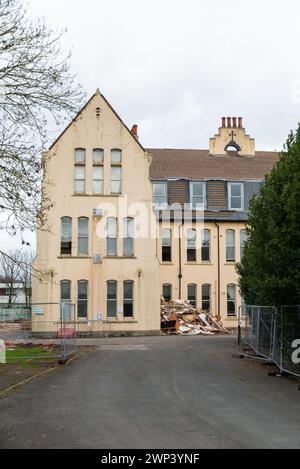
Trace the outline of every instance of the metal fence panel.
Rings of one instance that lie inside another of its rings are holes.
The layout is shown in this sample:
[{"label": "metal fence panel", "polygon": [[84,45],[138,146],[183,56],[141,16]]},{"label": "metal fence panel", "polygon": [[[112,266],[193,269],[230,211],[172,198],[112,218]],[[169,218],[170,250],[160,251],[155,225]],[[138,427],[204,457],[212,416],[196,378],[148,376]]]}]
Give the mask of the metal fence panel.
[{"label": "metal fence panel", "polygon": [[[61,360],[65,360],[76,351],[76,309],[74,304],[68,303],[36,303],[31,305],[30,317],[20,319],[20,328],[23,332],[23,337],[28,338],[30,337],[44,339],[55,339],[55,344],[57,344],[57,348],[53,348],[49,347],[49,357],[53,358],[55,357]],[[41,355],[35,354],[33,358],[45,358],[44,349]],[[18,354],[18,359],[29,359],[25,351],[23,356]]]},{"label": "metal fence panel", "polygon": [[271,306],[249,306],[241,307],[239,313],[239,344],[250,347],[255,352],[258,357],[262,357],[276,364],[281,371],[300,377],[300,305],[296,306],[283,306],[279,308]]},{"label": "metal fence panel", "polygon": [[296,306],[282,306],[280,313],[281,316],[280,327],[278,331],[279,339],[281,343],[281,361],[280,366],[281,370],[300,376],[300,363],[298,363],[300,356],[300,352],[297,354],[297,348],[299,351],[300,343],[299,345],[300,335],[300,305]]}]

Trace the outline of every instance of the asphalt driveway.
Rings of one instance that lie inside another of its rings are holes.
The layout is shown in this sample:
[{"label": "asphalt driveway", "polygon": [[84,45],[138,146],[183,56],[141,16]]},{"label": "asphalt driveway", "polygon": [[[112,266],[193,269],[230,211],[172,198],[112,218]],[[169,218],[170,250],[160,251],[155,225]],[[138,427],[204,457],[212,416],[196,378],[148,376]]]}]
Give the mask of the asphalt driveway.
[{"label": "asphalt driveway", "polygon": [[102,339],[98,341],[97,349],[63,369],[32,382],[8,397],[0,400],[0,448],[169,448],[300,448],[300,395],[297,384],[289,379],[268,377],[266,367],[232,357],[237,350],[235,337],[159,337],[112,339]]}]

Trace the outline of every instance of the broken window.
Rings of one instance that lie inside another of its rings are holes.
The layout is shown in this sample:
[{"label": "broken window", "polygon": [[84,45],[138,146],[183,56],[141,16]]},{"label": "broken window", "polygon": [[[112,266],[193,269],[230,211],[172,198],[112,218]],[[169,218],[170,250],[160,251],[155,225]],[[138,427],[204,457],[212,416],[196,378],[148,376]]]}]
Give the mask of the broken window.
[{"label": "broken window", "polygon": [[165,301],[171,301],[172,299],[172,285],[170,284],[164,284],[163,286],[163,290],[162,295],[163,293],[163,299],[164,297]]},{"label": "broken window", "polygon": [[125,281],[124,280],[123,289],[124,296],[123,303],[123,310],[124,318],[133,318],[134,313],[133,306],[134,302],[133,295],[133,290],[134,282],[129,280]]},{"label": "broken window", "polygon": [[203,285],[202,286],[202,310],[206,311],[204,310],[210,311],[211,309],[211,285],[209,284],[205,284]]},{"label": "broken window", "polygon": [[197,258],[196,249],[196,230],[193,229],[189,229],[187,232],[187,261],[190,262],[196,262]]},{"label": "broken window", "polygon": [[233,262],[231,261],[235,261],[235,231],[233,230],[227,230],[226,233],[226,261]]},{"label": "broken window", "polygon": [[190,303],[192,307],[196,309],[197,303],[196,298],[197,290],[197,286],[194,284],[189,284],[188,287],[188,300]]},{"label": "broken window", "polygon": [[107,256],[117,256],[117,219],[113,217],[109,217],[107,220]]},{"label": "broken window", "polygon": [[88,255],[88,218],[84,217],[82,217],[78,219],[78,255]]},{"label": "broken window", "polygon": [[61,220],[61,255],[72,255],[72,219],[69,217],[63,217]]},{"label": "broken window", "polygon": [[107,317],[110,318],[116,318],[117,316],[117,282],[113,280],[107,282]]},{"label": "broken window", "polygon": [[162,232],[162,262],[171,262],[172,260],[172,233],[171,229],[163,229]]},{"label": "broken window", "polygon": [[230,316],[236,316],[236,286],[233,284],[229,284],[227,287],[227,315]]},{"label": "broken window", "polygon": [[203,230],[202,233],[202,243],[201,250],[202,262],[210,262],[210,236],[211,238],[210,230]]},{"label": "broken window", "polygon": [[78,293],[77,308],[77,312],[78,318],[87,318],[88,316],[88,283],[86,280],[82,280],[78,282]]}]

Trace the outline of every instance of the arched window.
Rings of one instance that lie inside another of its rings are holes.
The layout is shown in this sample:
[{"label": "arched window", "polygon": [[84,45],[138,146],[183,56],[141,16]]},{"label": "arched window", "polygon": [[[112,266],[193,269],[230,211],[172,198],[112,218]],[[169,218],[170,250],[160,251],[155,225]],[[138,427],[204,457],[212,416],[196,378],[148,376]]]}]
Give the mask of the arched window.
[{"label": "arched window", "polygon": [[134,314],[134,282],[130,280],[126,280],[123,284],[123,312],[124,318],[133,318]]},{"label": "arched window", "polygon": [[108,282],[107,280],[107,317],[110,318],[116,318],[117,316],[117,281],[113,280],[109,280]]},{"label": "arched window", "polygon": [[72,305],[71,304],[71,281],[69,280],[62,280],[60,283],[60,299],[61,307],[62,319],[66,320],[70,320],[71,318]]},{"label": "arched window", "polygon": [[197,261],[196,246],[196,230],[192,229],[188,229],[187,232],[187,261],[190,262],[195,262]]},{"label": "arched window", "polygon": [[111,193],[114,194],[121,194],[122,190],[122,151],[118,149],[112,149],[111,152]]},{"label": "arched window", "polygon": [[77,312],[78,318],[87,318],[88,316],[88,281],[84,280],[80,280],[79,282],[78,280],[78,291],[77,308]]},{"label": "arched window", "polygon": [[88,218],[84,217],[80,217],[79,219],[78,217],[78,255],[88,255],[88,222],[89,222]]},{"label": "arched window", "polygon": [[96,194],[103,194],[103,189],[104,189],[103,185],[104,177],[104,150],[102,149],[94,149],[93,152],[93,193]]},{"label": "arched window", "polygon": [[227,287],[227,314],[229,317],[232,316],[236,316],[236,286],[233,284],[229,284]]},{"label": "arched window", "polygon": [[197,285],[195,284],[189,284],[188,287],[188,300],[190,303],[192,307],[196,309],[197,305]]},{"label": "arched window", "polygon": [[230,262],[235,261],[235,231],[230,229],[226,231],[226,261]]},{"label": "arched window", "polygon": [[201,248],[202,262],[210,262],[210,244],[211,234],[210,230],[203,230],[202,233],[202,246]]},{"label": "arched window", "polygon": [[171,229],[163,229],[162,232],[162,262],[171,262],[172,260],[172,233]]},{"label": "arched window", "polygon": [[211,309],[211,285],[209,284],[205,284],[203,285],[202,286],[202,310],[210,311]]},{"label": "arched window", "polygon": [[61,247],[60,252],[61,250],[61,255],[72,255],[72,218],[68,217],[62,217],[61,220]]},{"label": "arched window", "polygon": [[171,301],[172,299],[172,285],[170,284],[163,284],[163,289],[162,294],[165,301]]},{"label": "arched window", "polygon": [[132,218],[126,218],[123,220],[124,224],[123,245],[123,256],[126,257],[130,257],[134,256],[134,219]]},{"label": "arched window", "polygon": [[247,231],[248,230],[244,229],[240,231],[240,259],[242,260],[244,255],[244,251],[245,245],[248,239],[248,236]]},{"label": "arched window", "polygon": [[63,302],[71,302],[71,281],[69,280],[62,280],[60,283],[60,301]]},{"label": "arched window", "polygon": [[111,217],[110,216],[107,220],[107,256],[117,256],[117,218]]},{"label": "arched window", "polygon": [[86,150],[82,148],[79,148],[75,149],[75,193],[80,194],[86,193],[85,192],[85,174],[86,154]]}]

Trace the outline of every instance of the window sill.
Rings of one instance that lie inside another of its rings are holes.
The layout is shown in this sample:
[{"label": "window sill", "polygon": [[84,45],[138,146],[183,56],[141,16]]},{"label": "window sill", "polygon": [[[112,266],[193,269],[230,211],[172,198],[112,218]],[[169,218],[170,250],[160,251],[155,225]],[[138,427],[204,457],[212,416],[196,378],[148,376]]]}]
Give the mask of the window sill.
[{"label": "window sill", "polygon": [[226,320],[230,320],[235,321],[237,320],[237,316],[228,316],[227,315]]},{"label": "window sill", "polygon": [[104,256],[104,259],[115,260],[119,260],[126,259],[126,260],[130,259],[134,260],[138,258],[135,256]]},{"label": "window sill", "polygon": [[209,266],[214,265],[214,263],[205,261],[203,262],[187,262],[183,265],[196,266],[202,266],[206,265]]},{"label": "window sill", "polygon": [[61,255],[56,257],[59,259],[91,259],[93,258],[87,255],[78,256],[66,255]]},{"label": "window sill", "polygon": [[160,264],[162,265],[169,266],[173,266],[176,265],[172,262],[167,262],[161,261]]},{"label": "window sill", "polygon": [[132,323],[136,324],[139,322],[134,318],[124,318],[120,319],[114,318],[108,318],[104,320],[103,319],[103,323],[115,323],[119,324],[126,323]]},{"label": "window sill", "polygon": [[75,193],[71,195],[73,196],[71,197],[89,197],[106,198],[119,198],[124,196],[124,194],[90,194],[86,193],[80,194]]}]

